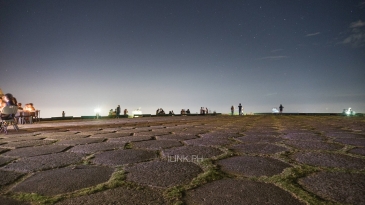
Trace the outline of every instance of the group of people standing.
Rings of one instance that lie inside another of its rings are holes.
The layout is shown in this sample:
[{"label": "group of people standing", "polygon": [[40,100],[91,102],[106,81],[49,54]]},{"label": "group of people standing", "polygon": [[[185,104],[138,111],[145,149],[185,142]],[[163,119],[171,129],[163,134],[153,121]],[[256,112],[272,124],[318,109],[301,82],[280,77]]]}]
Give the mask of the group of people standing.
[{"label": "group of people standing", "polygon": [[182,109],[180,113],[182,115],[190,114],[190,109],[184,110],[186,109]]},{"label": "group of people standing", "polygon": [[[243,115],[243,108],[240,102],[238,106],[239,115]],[[283,111],[283,107],[284,108],[282,104],[280,104],[279,109],[280,113],[284,112]],[[234,115],[234,111],[235,109],[233,105],[231,107],[231,115]]]},{"label": "group of people standing", "polygon": [[[243,112],[241,111],[243,111],[241,103],[240,102],[238,106],[239,114],[239,115],[243,115]],[[233,105],[231,107],[231,115],[234,115],[234,111],[235,109]]]},{"label": "group of people standing", "polygon": [[208,108],[201,107],[200,112],[200,114],[205,115],[203,114],[208,114]]},{"label": "group of people standing", "polygon": [[[121,111],[120,105],[119,104],[115,110],[116,118],[119,118]],[[128,115],[128,110],[126,109],[124,109],[124,113],[122,114],[127,115]],[[108,115],[112,115],[112,113],[108,113],[110,114]],[[110,111],[112,112],[112,110]]]}]

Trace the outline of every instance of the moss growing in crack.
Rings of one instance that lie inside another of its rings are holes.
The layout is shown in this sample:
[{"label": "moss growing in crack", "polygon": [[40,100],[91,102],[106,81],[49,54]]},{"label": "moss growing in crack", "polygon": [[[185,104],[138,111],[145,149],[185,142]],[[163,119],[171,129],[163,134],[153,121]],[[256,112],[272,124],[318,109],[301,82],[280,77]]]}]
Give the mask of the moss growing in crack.
[{"label": "moss growing in crack", "polygon": [[132,149],[132,144],[130,143],[126,143],[124,147],[124,149]]},{"label": "moss growing in crack", "polygon": [[320,169],[318,168],[306,165],[301,165],[303,166],[299,166],[286,169],[281,174],[270,177],[264,178],[260,178],[260,182],[261,181],[269,183],[272,183],[284,189],[285,190],[294,194],[299,198],[304,201],[310,204],[327,204],[326,202],[317,196],[304,190],[300,184],[298,183],[298,179],[307,176],[316,172],[320,171]]},{"label": "moss growing in crack", "polygon": [[17,193],[13,195],[12,198],[17,200],[27,202],[31,202],[37,204],[43,204],[45,205],[52,204],[56,203],[59,199],[58,197],[48,197],[44,196],[34,193]]},{"label": "moss growing in crack", "polygon": [[175,204],[182,201],[179,200],[183,197],[184,190],[186,189],[182,186],[177,186],[169,188],[163,192],[163,195],[166,200],[172,204]]}]

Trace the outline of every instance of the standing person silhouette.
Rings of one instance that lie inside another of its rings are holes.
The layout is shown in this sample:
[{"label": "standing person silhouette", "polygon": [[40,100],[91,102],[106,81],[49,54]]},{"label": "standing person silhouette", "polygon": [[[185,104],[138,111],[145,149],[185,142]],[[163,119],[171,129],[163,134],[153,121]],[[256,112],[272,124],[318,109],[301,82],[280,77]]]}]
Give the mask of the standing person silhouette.
[{"label": "standing person silhouette", "polygon": [[120,105],[118,105],[116,109],[116,118],[119,118],[121,110]]},{"label": "standing person silhouette", "polygon": [[242,115],[242,106],[240,102],[238,107],[239,111],[239,115]]},{"label": "standing person silhouette", "polygon": [[234,106],[232,104],[231,109],[231,115],[235,114],[234,113]]},{"label": "standing person silhouette", "polygon": [[284,106],[283,108],[282,104],[280,104],[279,109],[280,113],[282,113]]}]

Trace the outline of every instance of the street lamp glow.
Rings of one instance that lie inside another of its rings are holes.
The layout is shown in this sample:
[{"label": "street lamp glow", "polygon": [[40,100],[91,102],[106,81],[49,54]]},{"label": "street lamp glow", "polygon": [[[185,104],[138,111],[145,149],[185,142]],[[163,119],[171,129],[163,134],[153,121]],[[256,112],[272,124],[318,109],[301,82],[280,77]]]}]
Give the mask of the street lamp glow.
[{"label": "street lamp glow", "polygon": [[97,108],[95,109],[94,110],[95,113],[100,113],[100,108]]}]

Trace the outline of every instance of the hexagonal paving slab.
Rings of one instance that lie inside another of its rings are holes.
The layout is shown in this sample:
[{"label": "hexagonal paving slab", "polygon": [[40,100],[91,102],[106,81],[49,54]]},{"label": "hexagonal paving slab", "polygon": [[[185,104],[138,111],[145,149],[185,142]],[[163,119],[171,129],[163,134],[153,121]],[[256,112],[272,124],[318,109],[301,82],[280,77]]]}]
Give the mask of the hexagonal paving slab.
[{"label": "hexagonal paving slab", "polygon": [[290,165],[278,160],[270,158],[265,157],[251,156],[236,156],[217,161],[217,164],[221,166],[222,171],[232,174],[237,175],[242,175],[251,177],[268,176],[272,176],[280,173],[286,168],[291,167]]},{"label": "hexagonal paving slab", "polygon": [[117,143],[107,142],[104,142],[100,143],[95,143],[83,145],[78,145],[74,147],[69,150],[70,152],[79,153],[85,153],[89,154],[98,152],[103,151],[120,149],[124,149],[124,147],[126,143]]},{"label": "hexagonal paving slab", "polygon": [[345,155],[332,153],[310,152],[298,152],[293,155],[293,158],[299,162],[307,164],[314,166],[327,167],[337,167],[353,169],[361,169],[365,168],[365,160],[363,159],[352,157]]},{"label": "hexagonal paving slab", "polygon": [[210,132],[208,133],[202,134],[199,136],[204,137],[208,137],[223,138],[233,138],[242,137],[243,135],[237,133],[221,132]]},{"label": "hexagonal paving slab", "polygon": [[28,157],[40,155],[50,154],[54,153],[61,152],[68,148],[70,146],[62,145],[47,145],[43,146],[30,147],[15,149],[10,151],[3,154],[4,156],[21,157]]},{"label": "hexagonal paving slab", "polygon": [[4,167],[5,170],[12,170],[22,172],[29,172],[48,169],[51,169],[64,166],[75,163],[77,163],[81,162],[82,158],[85,155],[81,154],[80,154],[64,152],[62,153],[58,153],[38,156],[23,158],[17,161],[15,161],[5,166]]},{"label": "hexagonal paving slab", "polygon": [[0,148],[0,154],[5,152],[10,150],[5,148]]},{"label": "hexagonal paving slab", "polygon": [[194,139],[198,138],[198,137],[194,135],[182,134],[168,134],[170,135],[166,135],[156,136],[156,139],[161,140],[181,140],[179,141]]},{"label": "hexagonal paving slab", "polygon": [[365,156],[365,147],[359,147],[357,148],[352,149],[348,152],[351,153]]},{"label": "hexagonal paving slab", "polygon": [[322,141],[326,139],[322,136],[314,134],[302,134],[290,133],[282,136],[281,137],[288,140],[292,140],[307,141],[307,140],[314,141]]},{"label": "hexagonal paving slab", "polygon": [[344,132],[328,132],[330,133],[325,133],[326,136],[333,138],[364,138],[365,136],[363,135],[358,134],[354,133]]},{"label": "hexagonal paving slab", "polygon": [[238,140],[245,143],[273,143],[282,141],[282,139],[278,137],[270,136],[243,136],[236,139]]},{"label": "hexagonal paving slab", "polygon": [[148,140],[150,141],[132,142],[131,145],[134,148],[142,149],[159,150],[161,149],[175,147],[182,146],[183,144],[178,141],[168,140]]},{"label": "hexagonal paving slab", "polygon": [[271,184],[264,183],[245,180],[225,179],[221,179],[223,180],[214,181],[192,190],[187,191],[184,200],[187,204],[201,204],[212,205],[235,204],[288,204],[293,205],[300,204],[304,205],[305,203],[300,202],[289,193]]},{"label": "hexagonal paving slab", "polygon": [[8,198],[7,198],[0,196],[0,201],[2,205],[31,205],[30,203],[26,202],[19,201],[14,199]]},{"label": "hexagonal paving slab", "polygon": [[290,146],[294,147],[298,149],[309,150],[338,150],[344,147],[344,146],[338,144],[328,143],[320,141],[296,141],[291,140],[284,142],[284,143]]},{"label": "hexagonal paving slab", "polygon": [[334,140],[334,141],[345,144],[357,146],[365,146],[365,138],[337,138],[335,139]]},{"label": "hexagonal paving slab", "polygon": [[42,195],[50,196],[63,193],[72,192],[84,188],[94,186],[101,183],[108,181],[112,174],[114,169],[105,167],[91,166],[77,166],[73,167],[69,167],[39,172],[28,178],[16,186],[12,191],[15,192],[36,193]]},{"label": "hexagonal paving slab", "polygon": [[228,145],[233,143],[234,142],[228,139],[221,138],[207,137],[203,137],[205,138],[201,138],[189,140],[183,141],[188,145],[205,146],[221,146]]},{"label": "hexagonal paving slab", "polygon": [[322,172],[300,179],[299,182],[308,190],[326,199],[340,203],[347,204],[365,204],[365,174],[347,173],[334,173]]},{"label": "hexagonal paving slab", "polygon": [[0,155],[0,166],[1,166],[14,160],[14,158],[8,157],[1,157]]},{"label": "hexagonal paving slab", "polygon": [[116,138],[130,136],[132,135],[129,133],[102,133],[104,134],[99,134],[91,135],[90,138],[101,138],[103,139]]},{"label": "hexagonal paving slab", "polygon": [[195,164],[190,162],[177,162],[155,161],[150,161],[152,162],[139,163],[131,167],[126,168],[126,171],[130,173],[127,174],[127,180],[137,182],[137,183],[160,187],[170,187],[189,183],[192,179],[202,172],[201,168]]},{"label": "hexagonal paving slab", "polygon": [[146,187],[138,189],[139,190],[133,189],[128,189],[125,187],[120,187],[118,188],[112,189],[97,193],[89,195],[82,196],[70,199],[67,199],[55,204],[58,205],[81,204],[86,205],[102,204],[125,205],[134,205],[138,204],[143,205],[159,205],[168,203],[164,199],[161,193],[153,189]]},{"label": "hexagonal paving slab", "polygon": [[19,177],[23,175],[22,173],[19,173],[11,171],[6,171],[0,170],[0,186],[3,186],[12,182],[19,178]]},{"label": "hexagonal paving slab", "polygon": [[23,141],[11,142],[4,144],[0,145],[0,147],[5,148],[15,149],[16,148],[28,147],[35,146],[46,145],[54,143],[56,141],[48,140],[29,140],[27,141]]},{"label": "hexagonal paving slab", "polygon": [[48,134],[41,135],[47,138],[45,139],[49,140],[66,140],[79,139],[88,137],[91,136],[87,134],[83,134],[67,133],[62,134],[59,132],[58,133]]},{"label": "hexagonal paving slab", "polygon": [[132,142],[141,141],[151,140],[153,138],[150,136],[128,136],[128,137],[112,138],[108,139],[107,142],[122,143]]},{"label": "hexagonal paving slab", "polygon": [[178,156],[182,157],[184,156],[188,156],[188,158],[192,158],[196,156],[197,158],[202,159],[211,158],[211,157],[219,155],[223,153],[223,152],[216,148],[211,147],[199,146],[181,146],[183,147],[179,147],[168,149],[166,149],[162,151],[162,155],[166,157],[169,156]]},{"label": "hexagonal paving slab", "polygon": [[102,142],[105,140],[102,138],[82,138],[78,139],[64,140],[62,140],[57,142],[56,144],[61,145],[68,145],[72,146],[86,144],[97,143]]},{"label": "hexagonal paving slab", "polygon": [[95,157],[92,161],[97,164],[99,164],[111,166],[117,166],[125,164],[134,163],[145,161],[153,159],[157,157],[157,155],[155,151],[142,150],[126,149],[127,150],[122,150],[108,151],[98,154],[95,155]]},{"label": "hexagonal paving slab", "polygon": [[288,151],[290,150],[287,148],[271,144],[267,143],[257,143],[255,144],[240,144],[232,146],[230,148],[239,153],[245,154],[249,153],[264,154],[274,154],[279,152]]}]

